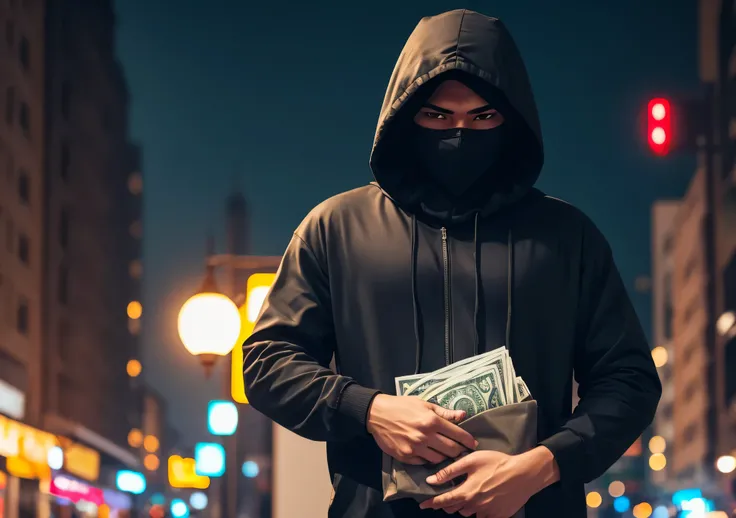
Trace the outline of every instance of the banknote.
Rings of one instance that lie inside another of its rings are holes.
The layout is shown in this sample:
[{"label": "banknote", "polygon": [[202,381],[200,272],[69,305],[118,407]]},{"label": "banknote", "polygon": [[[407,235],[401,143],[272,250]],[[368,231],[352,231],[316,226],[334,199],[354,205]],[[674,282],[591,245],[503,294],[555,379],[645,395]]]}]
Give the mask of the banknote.
[{"label": "banknote", "polygon": [[467,419],[489,409],[502,406],[506,404],[503,393],[504,389],[498,369],[494,364],[476,373],[468,374],[460,378],[455,378],[432,389],[431,394],[424,398],[428,401],[448,409],[465,411]]}]

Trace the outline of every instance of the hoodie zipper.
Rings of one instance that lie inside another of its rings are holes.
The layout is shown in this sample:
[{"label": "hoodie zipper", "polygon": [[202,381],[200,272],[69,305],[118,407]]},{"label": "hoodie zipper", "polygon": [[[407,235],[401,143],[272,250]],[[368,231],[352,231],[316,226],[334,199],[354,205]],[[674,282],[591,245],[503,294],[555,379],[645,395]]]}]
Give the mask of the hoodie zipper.
[{"label": "hoodie zipper", "polygon": [[451,325],[451,291],[450,268],[450,259],[447,232],[445,227],[441,227],[442,243],[443,269],[444,291],[444,304],[445,318],[444,322],[445,338],[445,360],[447,366],[452,362]]}]

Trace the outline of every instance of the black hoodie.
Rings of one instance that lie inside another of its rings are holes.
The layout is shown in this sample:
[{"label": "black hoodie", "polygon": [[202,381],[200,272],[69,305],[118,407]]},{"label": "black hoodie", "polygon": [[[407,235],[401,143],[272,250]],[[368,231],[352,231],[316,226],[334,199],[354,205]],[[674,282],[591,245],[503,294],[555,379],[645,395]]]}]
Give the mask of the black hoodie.
[{"label": "black hoodie", "polygon": [[[399,518],[445,516],[443,512],[421,511],[411,499],[383,504],[381,489],[381,452],[365,427],[370,402],[378,391],[394,394],[394,377],[419,371],[425,372],[505,344],[509,349],[518,375],[522,376],[539,405],[538,441],[554,453],[562,480],[533,497],[526,507],[527,518],[586,516],[583,483],[598,477],[621,456],[652,420],[662,390],[650,351],[604,237],[582,212],[533,188],[543,162],[541,129],[526,71],[514,41],[500,21],[471,11],[458,10],[423,19],[410,37],[393,72],[381,111],[370,161],[376,183],[335,196],[316,207],[295,231],[254,331],[244,345],[244,378],[250,404],[273,420],[305,438],[327,442],[328,458],[335,494],[329,517]],[[451,204],[422,177],[412,158],[410,119],[439,80],[460,75],[482,96],[484,90],[504,93],[506,105],[498,110],[516,127],[516,144],[505,161],[503,181],[492,184],[483,177],[461,204]],[[579,384],[580,402],[573,413],[571,408],[573,375]],[[329,368],[333,356],[337,373]]]}]

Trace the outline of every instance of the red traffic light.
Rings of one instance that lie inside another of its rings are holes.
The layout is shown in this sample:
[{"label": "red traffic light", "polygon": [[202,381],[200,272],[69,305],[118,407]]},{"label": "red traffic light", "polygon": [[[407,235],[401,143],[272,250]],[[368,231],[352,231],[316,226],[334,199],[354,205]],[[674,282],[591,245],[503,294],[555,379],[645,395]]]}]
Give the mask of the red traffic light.
[{"label": "red traffic light", "polygon": [[661,98],[651,99],[648,105],[648,112],[647,116],[648,122],[648,142],[651,150],[657,155],[663,156],[669,153],[671,149],[672,138],[671,105],[668,100]]}]

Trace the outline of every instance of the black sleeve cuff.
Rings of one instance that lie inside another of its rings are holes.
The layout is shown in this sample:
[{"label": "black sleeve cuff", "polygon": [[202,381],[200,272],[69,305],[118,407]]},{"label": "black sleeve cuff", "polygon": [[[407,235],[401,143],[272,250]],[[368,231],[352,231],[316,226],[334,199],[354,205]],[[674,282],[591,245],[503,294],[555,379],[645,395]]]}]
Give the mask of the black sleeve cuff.
[{"label": "black sleeve cuff", "polygon": [[578,435],[568,429],[563,430],[548,438],[540,442],[539,444],[549,449],[554,457],[559,469],[561,484],[576,483],[585,479],[584,471],[585,463],[583,458],[583,441]]},{"label": "black sleeve cuff", "polygon": [[373,400],[380,392],[379,390],[371,389],[361,386],[356,383],[351,383],[343,389],[338,408],[338,412],[350,420],[351,427],[361,434],[368,434],[366,427],[369,408]]}]

